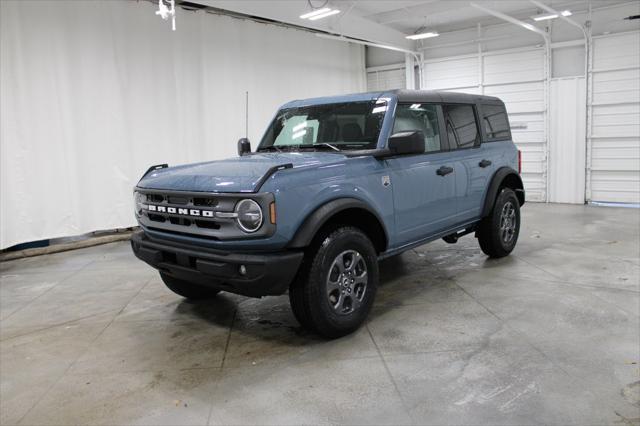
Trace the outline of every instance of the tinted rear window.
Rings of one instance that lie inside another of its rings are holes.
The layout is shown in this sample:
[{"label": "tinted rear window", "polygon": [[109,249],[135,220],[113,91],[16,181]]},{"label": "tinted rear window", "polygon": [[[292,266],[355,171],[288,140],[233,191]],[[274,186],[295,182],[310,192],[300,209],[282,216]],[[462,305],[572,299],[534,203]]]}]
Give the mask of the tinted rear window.
[{"label": "tinted rear window", "polygon": [[485,140],[491,141],[494,140],[505,140],[510,139],[510,129],[506,111],[504,105],[482,105],[482,119],[485,137]]},{"label": "tinted rear window", "polygon": [[448,137],[450,141],[454,141],[457,148],[469,148],[480,144],[480,140],[473,106],[462,104],[444,104],[443,109]]}]

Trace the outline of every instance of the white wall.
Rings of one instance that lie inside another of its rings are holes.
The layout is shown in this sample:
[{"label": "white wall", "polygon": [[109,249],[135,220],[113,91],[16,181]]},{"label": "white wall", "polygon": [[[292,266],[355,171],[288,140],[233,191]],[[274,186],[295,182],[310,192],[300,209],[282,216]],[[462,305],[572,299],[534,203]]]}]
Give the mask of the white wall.
[{"label": "white wall", "polygon": [[367,91],[380,91],[407,88],[407,81],[406,68],[404,63],[400,64],[388,65],[373,67],[367,67],[366,79],[367,81]]},{"label": "white wall", "polygon": [[365,89],[364,47],[320,38],[306,32],[210,14],[178,11],[177,32],[171,32],[169,24],[154,15],[155,6],[147,2],[119,1],[0,1],[0,83],[1,249],[22,242],[134,225],[131,196],[132,188],[149,165],[166,162],[172,165],[235,156],[236,140],[245,133],[245,90],[250,92],[249,135],[255,145],[277,106],[290,99],[361,91]]},{"label": "white wall", "polygon": [[366,63],[367,67],[377,67],[401,63],[404,63],[405,59],[405,54],[401,52],[385,49],[373,47],[366,47]]}]

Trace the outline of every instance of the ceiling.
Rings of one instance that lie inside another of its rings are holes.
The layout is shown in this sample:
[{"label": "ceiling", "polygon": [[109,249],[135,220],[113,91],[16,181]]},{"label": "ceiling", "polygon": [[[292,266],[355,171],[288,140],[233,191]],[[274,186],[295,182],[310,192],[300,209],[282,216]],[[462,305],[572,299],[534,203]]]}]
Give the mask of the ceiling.
[{"label": "ceiling", "polygon": [[[339,0],[334,0],[330,3],[346,8],[352,3],[356,12],[366,19],[392,28],[406,34],[412,34],[421,27],[444,31],[474,27],[479,22],[486,25],[503,22],[471,6],[471,0],[425,0],[403,1],[377,1],[365,0],[361,1]],[[544,12],[527,0],[474,0],[477,4],[496,11],[504,13],[519,19],[527,20],[533,15]],[[588,9],[588,2],[577,0],[542,0],[542,2],[555,9],[560,10],[569,9],[574,11],[580,11]],[[612,0],[591,0],[593,7],[625,2],[625,0],[618,1]]]},{"label": "ceiling", "polygon": [[[444,32],[475,27],[478,23],[489,25],[505,22],[469,5],[472,0],[269,0],[189,0],[202,4],[239,13],[276,20],[287,23],[411,49],[415,48],[414,42],[404,39],[406,35],[414,34],[423,27],[433,31]],[[474,0],[482,6],[530,22],[530,16],[543,12],[527,0]],[[589,0],[540,0],[555,9],[569,9],[574,12],[585,11],[588,7]],[[321,7],[329,7],[339,9],[341,13],[328,18],[312,21],[300,19],[300,15]],[[590,0],[594,8],[621,3],[628,3],[629,0]]]}]

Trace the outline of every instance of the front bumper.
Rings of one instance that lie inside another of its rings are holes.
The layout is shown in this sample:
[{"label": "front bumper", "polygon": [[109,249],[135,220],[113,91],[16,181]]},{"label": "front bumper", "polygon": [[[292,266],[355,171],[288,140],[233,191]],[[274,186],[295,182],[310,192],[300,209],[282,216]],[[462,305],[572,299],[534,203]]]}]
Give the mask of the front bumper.
[{"label": "front bumper", "polygon": [[[131,240],[132,249],[137,257],[162,272],[181,280],[233,293],[254,297],[284,294],[297,273],[303,257],[303,251],[285,251],[274,253],[233,253],[190,246],[158,239],[151,239],[140,230],[132,235]],[[245,265],[246,274],[240,275],[240,265]]]}]

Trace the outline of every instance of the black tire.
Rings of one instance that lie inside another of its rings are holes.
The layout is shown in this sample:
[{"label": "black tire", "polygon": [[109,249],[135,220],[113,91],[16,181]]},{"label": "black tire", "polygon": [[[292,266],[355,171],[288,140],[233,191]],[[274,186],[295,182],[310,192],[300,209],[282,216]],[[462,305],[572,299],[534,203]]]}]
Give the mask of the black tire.
[{"label": "black tire", "polygon": [[485,254],[492,258],[500,258],[509,255],[515,247],[518,237],[521,223],[520,216],[520,204],[514,191],[509,188],[503,188],[497,196],[491,213],[485,218],[481,222],[477,231],[477,236],[480,247]]},{"label": "black tire", "polygon": [[175,278],[167,274],[160,272],[160,275],[163,281],[168,288],[175,293],[190,300],[201,300],[210,299],[216,296],[219,292],[219,290],[195,284]]},{"label": "black tire", "polygon": [[292,311],[302,326],[327,338],[337,338],[351,333],[359,328],[369,314],[374,301],[379,277],[376,251],[369,238],[359,229],[352,227],[341,227],[325,234],[310,246],[304,263],[296,279],[291,285],[289,294]]}]

